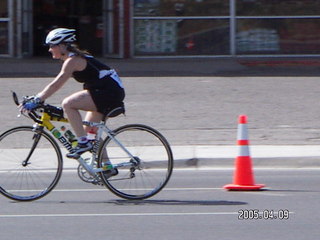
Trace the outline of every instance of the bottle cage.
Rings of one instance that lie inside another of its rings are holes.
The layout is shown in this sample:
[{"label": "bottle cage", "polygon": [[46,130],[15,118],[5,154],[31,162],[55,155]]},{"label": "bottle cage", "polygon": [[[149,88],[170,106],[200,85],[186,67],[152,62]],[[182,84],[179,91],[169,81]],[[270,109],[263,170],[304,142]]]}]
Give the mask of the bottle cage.
[{"label": "bottle cage", "polygon": [[47,104],[47,105],[44,106],[44,112],[50,115],[51,117],[64,118],[64,113],[62,108],[60,107],[58,107]]}]

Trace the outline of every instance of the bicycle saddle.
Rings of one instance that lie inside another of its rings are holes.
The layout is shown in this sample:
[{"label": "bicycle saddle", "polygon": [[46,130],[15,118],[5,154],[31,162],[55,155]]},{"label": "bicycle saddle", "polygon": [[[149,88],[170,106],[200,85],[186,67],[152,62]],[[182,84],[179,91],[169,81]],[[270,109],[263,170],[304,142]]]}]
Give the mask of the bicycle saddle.
[{"label": "bicycle saddle", "polygon": [[107,109],[106,113],[105,113],[103,118],[104,120],[108,118],[112,118],[117,116],[121,114],[125,114],[125,110],[124,103],[122,103],[121,106],[120,106],[113,108]]}]

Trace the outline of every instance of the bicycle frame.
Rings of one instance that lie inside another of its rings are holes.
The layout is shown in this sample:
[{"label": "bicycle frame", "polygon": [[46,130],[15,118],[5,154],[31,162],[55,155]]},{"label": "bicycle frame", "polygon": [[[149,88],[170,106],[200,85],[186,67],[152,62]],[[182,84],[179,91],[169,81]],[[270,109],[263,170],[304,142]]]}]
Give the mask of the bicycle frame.
[{"label": "bicycle frame", "polygon": [[[108,170],[114,168],[118,168],[128,166],[133,166],[137,164],[136,160],[132,154],[112,135],[112,130],[107,127],[103,121],[99,123],[93,122],[84,121],[83,124],[87,126],[93,127],[97,127],[98,129],[96,136],[96,141],[92,155],[91,160],[89,165],[81,156],[76,159],[79,163],[79,164],[85,168],[87,172],[93,176],[97,173]],[[94,162],[97,158],[97,155],[99,151],[99,146],[103,132],[106,133],[109,138],[113,141],[127,154],[130,159],[130,162],[126,162],[113,165],[103,166],[102,168],[98,168],[94,166]],[[39,122],[36,123],[35,128],[44,128],[48,129],[55,138],[69,151],[73,149],[71,144],[63,135],[52,123],[51,121],[70,123],[67,118],[54,117],[45,112],[43,112]]]},{"label": "bicycle frame", "polygon": [[42,115],[39,123],[35,123],[40,127],[44,127],[50,131],[55,138],[59,140],[60,144],[61,142],[65,148],[69,151],[73,150],[72,149],[72,145],[69,142],[63,135],[51,122],[52,121],[63,122],[67,123],[69,122],[68,119],[64,118],[53,117],[49,115],[50,114],[44,112]]}]

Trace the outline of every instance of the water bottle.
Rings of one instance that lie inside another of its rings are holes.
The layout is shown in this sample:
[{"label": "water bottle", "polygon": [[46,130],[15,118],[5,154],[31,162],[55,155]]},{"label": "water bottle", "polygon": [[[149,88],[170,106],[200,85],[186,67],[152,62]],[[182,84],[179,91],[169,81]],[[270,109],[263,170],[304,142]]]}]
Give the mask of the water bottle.
[{"label": "water bottle", "polygon": [[72,131],[68,129],[64,126],[62,126],[61,129],[62,132],[64,132],[64,135],[74,148],[77,144],[77,140],[76,137],[72,132]]}]

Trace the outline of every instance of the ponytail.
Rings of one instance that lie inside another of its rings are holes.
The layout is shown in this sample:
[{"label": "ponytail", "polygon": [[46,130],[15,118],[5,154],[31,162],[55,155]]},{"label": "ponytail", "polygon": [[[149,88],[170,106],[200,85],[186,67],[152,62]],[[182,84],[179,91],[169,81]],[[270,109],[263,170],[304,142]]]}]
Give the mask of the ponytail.
[{"label": "ponytail", "polygon": [[87,55],[91,55],[88,51],[79,49],[79,47],[75,44],[71,44],[69,43],[65,46],[67,46],[67,50],[70,52],[72,52],[79,56],[84,57]]}]

